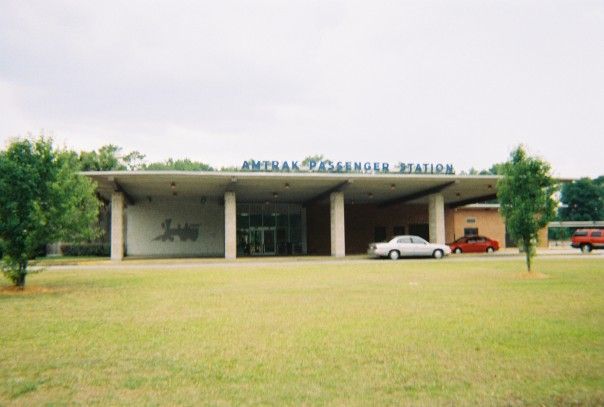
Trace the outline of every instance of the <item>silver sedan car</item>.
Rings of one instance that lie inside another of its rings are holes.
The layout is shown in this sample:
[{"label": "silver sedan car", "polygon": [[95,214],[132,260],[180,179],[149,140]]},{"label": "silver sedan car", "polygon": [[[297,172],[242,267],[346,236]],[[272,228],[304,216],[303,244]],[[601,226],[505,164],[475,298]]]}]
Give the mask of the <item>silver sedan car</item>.
[{"label": "silver sedan car", "polygon": [[421,257],[433,257],[439,259],[447,255],[451,254],[451,250],[449,246],[442,244],[436,244],[430,243],[418,236],[410,235],[405,235],[401,236],[397,236],[388,242],[378,243],[370,243],[367,254],[372,257],[388,257],[393,260],[403,257],[410,257],[414,256]]}]

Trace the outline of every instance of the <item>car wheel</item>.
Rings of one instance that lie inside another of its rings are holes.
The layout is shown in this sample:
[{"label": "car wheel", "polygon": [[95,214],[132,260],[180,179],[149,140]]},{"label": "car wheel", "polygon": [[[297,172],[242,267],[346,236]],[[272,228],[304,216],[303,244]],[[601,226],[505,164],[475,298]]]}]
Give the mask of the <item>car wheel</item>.
[{"label": "car wheel", "polygon": [[438,249],[433,252],[433,257],[436,259],[440,259],[442,258],[444,254],[442,250]]},{"label": "car wheel", "polygon": [[462,252],[461,247],[460,249],[459,247],[455,249],[454,252],[456,254],[461,254]]},{"label": "car wheel", "polygon": [[400,254],[397,250],[393,250],[389,252],[389,257],[391,260],[395,260],[399,259],[400,255]]},{"label": "car wheel", "polygon": [[592,249],[592,248],[590,244],[585,244],[581,246],[581,251],[584,253],[590,253]]},{"label": "car wheel", "polygon": [[489,246],[486,250],[487,253],[492,253],[494,252],[494,248]]}]

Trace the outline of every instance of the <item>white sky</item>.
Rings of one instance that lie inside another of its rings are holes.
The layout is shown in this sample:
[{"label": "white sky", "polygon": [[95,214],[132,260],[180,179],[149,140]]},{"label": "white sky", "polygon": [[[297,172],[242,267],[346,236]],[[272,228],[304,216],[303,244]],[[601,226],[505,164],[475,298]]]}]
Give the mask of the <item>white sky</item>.
[{"label": "white sky", "polygon": [[506,159],[513,146],[524,142],[531,152],[549,160],[557,177],[595,176],[604,174],[604,1],[527,1],[308,1],[19,1],[0,0],[0,142],[43,129],[60,143],[76,149],[95,149],[108,142],[146,153],[148,160],[188,157],[215,165],[239,165],[245,159],[293,160],[320,152],[335,160],[355,160],[453,163],[458,171],[474,167],[481,169]]}]

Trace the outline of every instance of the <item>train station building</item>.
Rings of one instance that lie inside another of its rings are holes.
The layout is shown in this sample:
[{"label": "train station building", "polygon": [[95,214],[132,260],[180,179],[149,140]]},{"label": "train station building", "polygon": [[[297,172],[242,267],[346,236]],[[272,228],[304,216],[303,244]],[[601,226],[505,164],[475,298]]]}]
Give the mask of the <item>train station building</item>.
[{"label": "train station building", "polygon": [[386,240],[401,234],[419,235],[432,242],[445,243],[467,234],[482,234],[498,240],[505,247],[505,227],[496,205],[485,203],[496,198],[497,176],[453,175],[445,165],[424,164],[422,168],[413,168],[414,164],[403,164],[395,171],[381,163],[370,163],[368,168],[362,163],[360,171],[355,171],[354,163],[337,163],[335,167],[303,171],[284,169],[282,163],[264,162],[266,167],[248,167],[239,172],[121,171],[83,173],[96,182],[98,194],[111,208],[110,223],[111,259],[120,260],[125,256],[142,257],[223,257],[229,259],[246,256],[329,255],[338,257],[366,252],[369,243]]}]

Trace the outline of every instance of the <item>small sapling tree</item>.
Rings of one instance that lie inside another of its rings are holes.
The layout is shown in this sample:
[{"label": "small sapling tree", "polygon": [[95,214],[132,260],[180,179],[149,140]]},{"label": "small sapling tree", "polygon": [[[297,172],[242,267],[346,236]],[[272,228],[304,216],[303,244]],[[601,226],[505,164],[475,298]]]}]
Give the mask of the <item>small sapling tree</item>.
[{"label": "small sapling tree", "polygon": [[503,178],[499,180],[497,196],[500,204],[502,214],[505,219],[506,225],[511,236],[525,253],[527,270],[531,272],[531,261],[535,251],[535,247],[538,237],[538,231],[544,227],[554,218],[556,204],[552,197],[556,185],[550,174],[550,164],[538,158],[529,156],[523,146],[519,146],[511,153],[509,161],[502,165],[501,170]]}]

